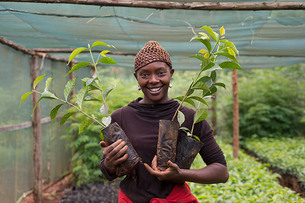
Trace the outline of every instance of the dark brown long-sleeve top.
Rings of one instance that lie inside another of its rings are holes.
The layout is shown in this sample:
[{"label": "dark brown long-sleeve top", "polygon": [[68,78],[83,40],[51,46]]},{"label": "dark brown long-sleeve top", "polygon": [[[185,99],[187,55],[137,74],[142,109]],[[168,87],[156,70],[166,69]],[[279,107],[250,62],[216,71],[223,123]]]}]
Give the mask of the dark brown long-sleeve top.
[{"label": "dark brown long-sleeve top", "polygon": [[[112,122],[117,122],[124,131],[140,157],[144,163],[151,165],[152,159],[156,153],[158,136],[159,120],[171,120],[179,104],[176,100],[170,100],[169,102],[155,105],[149,104],[142,104],[138,102],[142,99],[138,97],[138,99],[112,113]],[[167,181],[159,181],[156,177],[151,175],[141,162],[136,167],[136,178],[135,180],[128,176],[119,184],[121,189],[134,203],[143,203],[148,202],[153,198],[165,198],[169,195],[175,184]],[[222,151],[214,139],[212,130],[206,120],[196,124],[194,130],[194,135],[197,135],[204,144],[200,152],[199,152],[204,162],[208,165],[216,162],[225,165],[227,165]],[[194,114],[195,112],[191,109],[183,106],[180,110],[185,114],[185,121],[182,126],[184,126],[191,130]],[[103,157],[100,164],[100,168],[104,175],[108,180],[112,180],[117,177],[109,175],[103,163]]]}]

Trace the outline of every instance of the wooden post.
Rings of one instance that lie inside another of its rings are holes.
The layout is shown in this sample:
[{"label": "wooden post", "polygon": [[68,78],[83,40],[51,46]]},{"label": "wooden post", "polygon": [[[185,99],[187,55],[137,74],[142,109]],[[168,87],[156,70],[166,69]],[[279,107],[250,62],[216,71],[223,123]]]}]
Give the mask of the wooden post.
[{"label": "wooden post", "polygon": [[[34,202],[37,203],[41,203],[42,201],[42,146],[41,127],[40,108],[39,103],[33,113],[32,122],[34,143],[33,144],[33,157],[34,179],[33,192],[34,198]],[[33,83],[39,73],[38,61],[39,57],[36,55],[32,55],[31,58],[30,62],[31,68],[31,88],[33,87]],[[39,98],[39,96],[37,93],[33,93],[32,96],[32,107],[34,108],[35,105]],[[38,86],[37,84],[36,90],[38,90]]]},{"label": "wooden post", "polygon": [[233,156],[234,158],[238,158],[239,144],[239,112],[238,93],[238,79],[237,70],[234,69],[233,71],[232,80],[233,98]]}]

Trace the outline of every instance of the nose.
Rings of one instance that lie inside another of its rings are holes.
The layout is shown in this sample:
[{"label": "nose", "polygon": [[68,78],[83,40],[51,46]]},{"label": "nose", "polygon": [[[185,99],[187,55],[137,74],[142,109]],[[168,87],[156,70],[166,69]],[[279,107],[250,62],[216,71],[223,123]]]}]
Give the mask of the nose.
[{"label": "nose", "polygon": [[150,78],[149,82],[152,83],[158,83],[159,81],[159,79],[157,75],[153,74]]}]

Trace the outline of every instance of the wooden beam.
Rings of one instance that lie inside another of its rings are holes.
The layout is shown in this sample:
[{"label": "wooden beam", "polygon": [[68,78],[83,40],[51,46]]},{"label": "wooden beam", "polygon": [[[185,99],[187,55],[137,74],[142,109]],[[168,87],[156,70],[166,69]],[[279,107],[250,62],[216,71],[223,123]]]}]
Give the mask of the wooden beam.
[{"label": "wooden beam", "polygon": [[[38,104],[34,112],[33,113],[32,122],[34,142],[33,145],[33,157],[34,177],[33,194],[35,203],[41,203],[42,201],[42,143],[41,130],[40,105]],[[31,88],[33,85],[33,83],[36,78],[39,74],[38,55],[33,55],[35,56],[31,56],[31,61],[30,59],[31,67]],[[33,93],[32,96],[32,107],[34,108],[35,105],[39,98],[39,96],[37,93]],[[38,86],[37,84],[36,89],[38,92]]]},{"label": "wooden beam", "polygon": [[14,49],[22,52],[26,54],[33,55],[37,54],[35,52],[31,50],[26,48],[26,47],[21,46],[9,40],[5,39],[5,38],[0,36],[0,43],[1,43],[10,47]]},{"label": "wooden beam", "polygon": [[234,69],[233,71],[232,78],[233,100],[233,156],[234,158],[238,158],[239,146],[239,112],[238,93],[238,79],[237,70]]},{"label": "wooden beam", "polygon": [[[28,128],[32,126],[32,121],[28,121],[30,122],[19,123],[21,124],[9,125],[0,127],[0,132],[5,132],[18,130]],[[41,120],[41,124],[48,123],[52,121],[50,117],[45,117],[47,118],[42,118]],[[62,117],[58,117],[55,119],[59,119]]]},{"label": "wooden beam", "polygon": [[[51,53],[70,53],[75,49],[68,49],[52,48],[33,48],[35,49],[31,49],[36,52]],[[115,55],[130,55],[135,56],[136,54],[137,53],[127,52],[109,52],[106,54]],[[97,50],[92,50],[92,52],[96,52],[98,53],[102,51]],[[87,53],[90,51],[86,50],[84,51],[81,52]]]},{"label": "wooden beam", "polygon": [[137,8],[168,9],[173,9],[196,10],[305,10],[305,2],[293,2],[289,1],[285,2],[181,2],[147,1],[123,0],[118,1],[110,0],[5,0],[7,2],[22,2],[45,3],[73,4],[93,5],[100,6],[134,7]]}]

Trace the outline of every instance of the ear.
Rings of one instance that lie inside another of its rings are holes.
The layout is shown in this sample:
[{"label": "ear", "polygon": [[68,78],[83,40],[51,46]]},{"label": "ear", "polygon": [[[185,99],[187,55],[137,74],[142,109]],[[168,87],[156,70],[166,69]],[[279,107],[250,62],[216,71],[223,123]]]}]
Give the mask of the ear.
[{"label": "ear", "polygon": [[172,77],[175,71],[173,68],[172,68],[170,72],[171,73],[171,77]]},{"label": "ear", "polygon": [[134,77],[137,79],[135,80],[139,80],[137,78],[137,74],[138,73],[134,72]]}]

